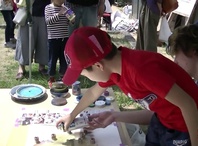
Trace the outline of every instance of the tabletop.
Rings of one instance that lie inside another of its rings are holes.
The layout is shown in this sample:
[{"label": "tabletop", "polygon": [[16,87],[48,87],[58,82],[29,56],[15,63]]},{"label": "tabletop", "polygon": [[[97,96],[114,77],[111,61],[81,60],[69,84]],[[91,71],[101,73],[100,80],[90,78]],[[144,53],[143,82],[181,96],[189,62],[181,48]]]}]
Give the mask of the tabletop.
[{"label": "tabletop", "polygon": [[[51,100],[53,99],[48,88],[46,91],[47,98],[43,101],[35,104],[23,104],[14,102],[11,98],[10,94],[9,94],[11,89],[0,89],[0,94],[1,98],[0,107],[0,146],[10,146],[6,143],[8,143],[10,136],[11,133],[14,127],[14,122],[16,119],[16,118],[21,110],[27,108],[33,108],[38,110],[43,109],[58,110],[62,110],[64,106],[64,108],[68,108],[73,109],[77,104],[77,102],[73,102],[76,100],[76,96],[75,96],[71,94],[71,90],[69,90],[69,92],[71,96],[67,99],[68,103],[66,105],[62,106],[55,106],[51,104]],[[117,122],[118,129],[122,143],[125,145],[131,146],[131,142],[127,131],[124,123],[119,122],[118,124]],[[113,103],[112,101],[111,108],[112,108],[117,111],[119,111],[119,108],[115,100]],[[115,96],[114,95],[112,88],[108,88],[108,90],[111,96]],[[85,89],[80,89],[82,90],[82,94],[87,90]]]}]

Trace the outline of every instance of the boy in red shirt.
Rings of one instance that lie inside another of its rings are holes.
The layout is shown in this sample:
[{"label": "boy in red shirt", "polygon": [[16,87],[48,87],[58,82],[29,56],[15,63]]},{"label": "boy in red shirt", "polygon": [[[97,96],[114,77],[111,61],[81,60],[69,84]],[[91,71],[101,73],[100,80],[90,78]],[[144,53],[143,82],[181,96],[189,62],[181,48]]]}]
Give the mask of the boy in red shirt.
[{"label": "boy in red shirt", "polygon": [[64,122],[65,126],[65,130],[67,130],[69,125],[77,115],[97,99],[109,86],[116,85],[127,95],[134,100],[142,105],[145,109],[140,111],[120,112],[106,112],[90,116],[91,120],[89,129],[93,129],[107,126],[115,121],[128,123],[147,124],[150,122],[146,140],[146,146],[172,146],[176,145],[189,146],[198,146],[198,113],[197,109],[198,101],[198,91],[196,85],[188,74],[179,66],[163,56],[157,53],[144,51],[134,50],[128,48],[122,47],[117,48],[111,41],[107,33],[99,29],[91,27],[84,27],[75,30],[69,39],[65,49],[65,54],[68,65],[68,68],[64,76],[63,81],[65,84],[69,85],[76,81],[80,74],[87,77],[91,80],[97,82],[94,86],[87,90],[74,110],[68,115],[59,120],[57,123]]}]

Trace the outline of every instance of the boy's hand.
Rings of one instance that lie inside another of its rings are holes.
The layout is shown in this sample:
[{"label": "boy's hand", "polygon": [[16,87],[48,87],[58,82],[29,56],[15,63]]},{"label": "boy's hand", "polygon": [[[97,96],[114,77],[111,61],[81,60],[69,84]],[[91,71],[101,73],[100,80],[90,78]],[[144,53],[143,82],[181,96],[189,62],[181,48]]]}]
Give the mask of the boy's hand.
[{"label": "boy's hand", "polygon": [[94,114],[90,116],[89,117],[89,123],[88,121],[89,127],[88,127],[84,129],[93,130],[97,128],[104,128],[111,124],[111,123],[115,121],[114,116],[113,118],[112,112],[108,111],[100,113],[97,114]]},{"label": "boy's hand", "polygon": [[59,11],[59,15],[62,15],[66,13],[66,8],[65,7],[61,7],[61,10]]},{"label": "boy's hand", "polygon": [[76,118],[71,116],[73,115],[69,114],[65,116],[60,118],[56,123],[56,127],[58,128],[61,123],[64,123],[64,129],[62,130],[67,131],[70,125],[74,119],[74,118]]}]

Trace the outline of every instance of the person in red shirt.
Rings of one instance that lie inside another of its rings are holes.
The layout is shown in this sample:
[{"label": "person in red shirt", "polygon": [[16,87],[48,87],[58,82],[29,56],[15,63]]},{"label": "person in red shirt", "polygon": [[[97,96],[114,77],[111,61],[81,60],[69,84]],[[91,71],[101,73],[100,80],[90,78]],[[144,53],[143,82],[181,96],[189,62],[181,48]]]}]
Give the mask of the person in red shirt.
[{"label": "person in red shirt", "polygon": [[142,105],[146,109],[142,110],[122,112],[108,111],[90,116],[89,129],[105,127],[114,122],[121,122],[139,124],[146,124],[150,122],[146,139],[146,146],[161,146],[165,145],[172,146],[179,144],[185,146],[198,146],[198,112],[197,108],[198,102],[198,88],[188,73],[179,66],[170,60],[160,54],[148,51],[134,50],[124,47],[117,48],[111,41],[111,40],[107,33],[97,28],[89,27],[83,27],[74,31],[68,40],[65,49],[65,55],[68,66],[68,68],[63,78],[63,82],[68,85],[70,85],[76,81],[80,74],[88,78],[93,81],[97,82],[93,87],[89,88],[73,111],[69,114],[57,121],[57,126],[62,122],[64,122],[65,130],[67,130],[70,124],[78,114],[92,103],[110,86],[116,85],[127,95],[133,100]]}]

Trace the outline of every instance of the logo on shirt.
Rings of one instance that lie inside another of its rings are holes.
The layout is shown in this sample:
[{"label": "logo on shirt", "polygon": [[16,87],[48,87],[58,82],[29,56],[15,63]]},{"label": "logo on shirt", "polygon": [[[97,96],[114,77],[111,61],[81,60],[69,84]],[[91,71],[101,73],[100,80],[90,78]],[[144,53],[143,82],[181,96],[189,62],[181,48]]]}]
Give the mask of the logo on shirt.
[{"label": "logo on shirt", "polygon": [[182,146],[187,144],[188,140],[189,139],[184,139],[186,140],[173,140],[173,144],[177,146]]},{"label": "logo on shirt", "polygon": [[68,55],[66,53],[65,55],[65,59],[68,66],[71,65],[71,61]]},{"label": "logo on shirt", "polygon": [[147,109],[150,110],[149,106],[156,98],[157,100],[157,96],[154,94],[150,94],[148,95],[142,99],[135,99],[136,101],[137,102],[142,106]]}]

